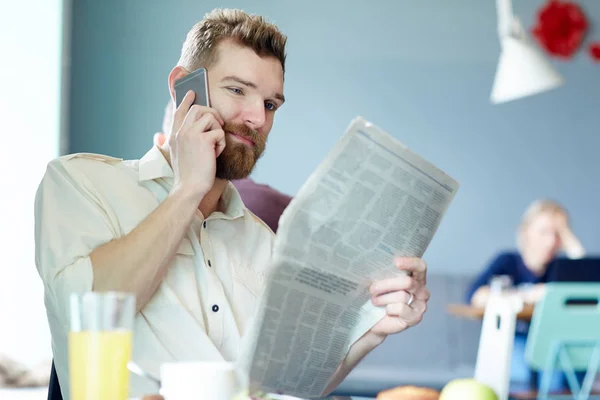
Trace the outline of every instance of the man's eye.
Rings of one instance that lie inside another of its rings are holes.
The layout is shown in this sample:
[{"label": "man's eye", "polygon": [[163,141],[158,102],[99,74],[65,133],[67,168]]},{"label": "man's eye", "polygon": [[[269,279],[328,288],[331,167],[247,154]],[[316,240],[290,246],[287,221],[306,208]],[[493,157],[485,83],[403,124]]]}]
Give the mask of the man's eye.
[{"label": "man's eye", "polygon": [[269,102],[265,102],[265,106],[268,110],[273,111],[274,111],[278,108],[277,107],[274,103]]},{"label": "man's eye", "polygon": [[232,87],[234,88],[228,88],[230,91],[236,94],[241,94],[239,95],[243,94],[242,90],[238,88]]}]

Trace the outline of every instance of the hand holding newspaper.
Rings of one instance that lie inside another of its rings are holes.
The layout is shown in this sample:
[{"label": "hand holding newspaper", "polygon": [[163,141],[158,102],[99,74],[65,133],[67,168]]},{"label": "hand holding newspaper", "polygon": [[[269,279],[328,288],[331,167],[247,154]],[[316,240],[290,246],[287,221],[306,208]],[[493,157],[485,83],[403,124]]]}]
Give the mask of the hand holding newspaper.
[{"label": "hand holding newspaper", "polygon": [[267,392],[282,393],[305,398],[319,398],[353,343],[363,335],[385,315],[385,308],[372,306],[368,287],[375,281],[403,273],[393,267],[393,259],[398,256],[422,257],[459,187],[458,182],[413,152],[387,133],[359,117],[352,121],[345,134],[305,183],[281,217],[275,244],[271,272],[252,329],[248,332],[240,363],[248,373],[252,388]]}]

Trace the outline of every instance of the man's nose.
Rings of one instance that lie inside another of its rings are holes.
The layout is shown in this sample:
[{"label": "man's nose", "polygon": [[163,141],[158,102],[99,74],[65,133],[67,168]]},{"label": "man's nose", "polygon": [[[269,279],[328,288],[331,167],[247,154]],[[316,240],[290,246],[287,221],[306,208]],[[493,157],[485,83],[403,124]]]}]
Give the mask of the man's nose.
[{"label": "man's nose", "polygon": [[243,117],[246,124],[253,129],[257,130],[264,126],[266,119],[266,111],[264,106],[264,102],[261,100],[259,101],[255,101],[250,104],[248,104]]}]

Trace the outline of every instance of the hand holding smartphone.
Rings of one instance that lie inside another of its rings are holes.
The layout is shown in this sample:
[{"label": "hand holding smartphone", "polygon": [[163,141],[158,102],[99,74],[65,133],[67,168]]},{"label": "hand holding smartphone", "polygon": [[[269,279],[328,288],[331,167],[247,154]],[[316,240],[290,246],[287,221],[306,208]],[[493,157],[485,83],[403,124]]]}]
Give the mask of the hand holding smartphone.
[{"label": "hand holding smartphone", "polygon": [[[186,187],[188,191],[199,196],[200,200],[213,187],[216,176],[216,160],[226,146],[225,134],[222,128],[224,121],[217,111],[209,107],[206,71],[201,68],[176,81],[174,86],[176,108],[173,121],[172,132],[169,138],[169,148],[174,176],[174,184],[178,187]],[[201,107],[193,107],[194,103]],[[189,91],[195,92],[193,96]]]},{"label": "hand holding smartphone", "polygon": [[192,90],[195,94],[194,104],[210,107],[207,77],[207,72],[205,68],[199,68],[182,78],[176,81],[174,89],[175,89],[176,107],[179,107],[184,97],[189,90]]}]

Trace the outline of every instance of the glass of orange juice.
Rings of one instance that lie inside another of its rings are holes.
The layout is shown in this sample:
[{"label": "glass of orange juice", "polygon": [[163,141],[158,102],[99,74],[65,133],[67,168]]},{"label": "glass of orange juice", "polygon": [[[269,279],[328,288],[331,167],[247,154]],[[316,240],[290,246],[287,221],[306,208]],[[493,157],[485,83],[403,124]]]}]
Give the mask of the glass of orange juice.
[{"label": "glass of orange juice", "polygon": [[71,400],[127,400],[129,388],[129,373],[126,365],[131,360],[132,344],[132,333],[136,302],[134,294],[115,292],[88,292],[71,294],[70,305],[69,359],[70,393]]}]

